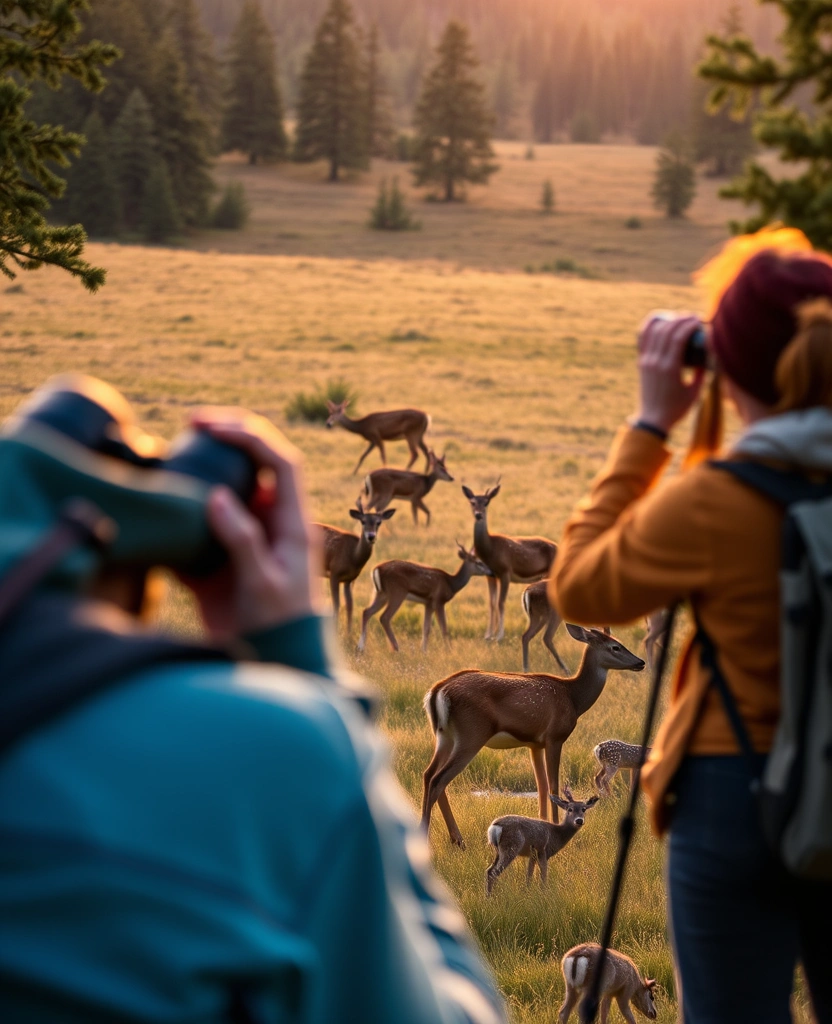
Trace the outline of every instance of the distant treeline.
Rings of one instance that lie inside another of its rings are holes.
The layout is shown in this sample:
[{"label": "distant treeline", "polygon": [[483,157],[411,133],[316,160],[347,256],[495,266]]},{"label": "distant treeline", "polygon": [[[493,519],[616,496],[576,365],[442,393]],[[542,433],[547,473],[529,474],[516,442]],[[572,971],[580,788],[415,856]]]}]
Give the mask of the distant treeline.
[{"label": "distant treeline", "polygon": [[[601,135],[627,136],[652,144],[670,129],[688,123],[691,109],[692,66],[701,54],[705,34],[717,30],[731,7],[738,7],[744,31],[760,46],[772,47],[779,27],[774,10],[753,0],[585,0],[578,6],[571,0],[354,0],[359,22],[378,25],[381,45],[381,66],[400,126],[408,126],[431,51],[450,16],[460,19],[469,27],[496,115],[497,136],[548,140],[573,136],[589,140]],[[276,35],[279,67],[286,106],[294,106],[302,63],[327,0],[261,0],[262,11]],[[197,0],[206,28],[215,36],[221,53],[245,0]]]}]

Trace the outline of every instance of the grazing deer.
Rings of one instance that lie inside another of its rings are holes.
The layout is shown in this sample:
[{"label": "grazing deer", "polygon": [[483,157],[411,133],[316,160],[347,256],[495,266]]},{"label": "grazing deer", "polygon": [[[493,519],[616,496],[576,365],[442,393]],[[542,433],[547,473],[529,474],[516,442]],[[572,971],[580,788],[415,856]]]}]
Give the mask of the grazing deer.
[{"label": "grazing deer", "polygon": [[453,482],[453,478],[447,470],[445,464],[445,455],[439,457],[430,449],[428,455],[428,472],[424,474],[405,470],[381,469],[373,471],[365,478],[364,491],[368,509],[384,510],[393,499],[405,499],[411,502],[412,512],[414,524],[418,525],[417,509],[421,509],[426,514],[428,527],[431,517],[430,511],[422,500],[431,490],[438,480]]},{"label": "grazing deer", "polygon": [[630,769],[630,786],[632,786],[635,771],[650,752],[650,747],[644,748],[640,745],[627,743],[623,741],[611,739],[603,741],[594,748],[593,753],[600,767],[594,778],[595,786],[599,793],[606,795],[611,793],[611,781],[620,769]]},{"label": "grazing deer", "polygon": [[[505,604],[510,582],[531,583],[546,577],[558,550],[555,542],[539,537],[511,537],[499,534],[489,534],[487,522],[487,508],[490,502],[500,491],[499,482],[495,487],[487,489],[483,495],[474,495],[470,488],[463,486],[462,491],[470,503],[474,517],[474,546],[477,554],[492,571],[494,578],[489,580],[489,625],[485,635],[485,639],[502,640],[504,633]],[[499,583],[499,599],[496,593]]]},{"label": "grazing deer", "polygon": [[[424,704],[435,739],[435,752],[423,775],[422,827],[427,833],[434,804],[438,802],[452,843],[464,849],[464,842],[448,802],[446,787],[462,771],[485,745],[493,749],[529,748],[537,787],[540,819],[548,819],[548,793],[559,793],[559,770],[562,747],[576,726],[579,717],[587,712],[601,696],[610,669],[641,671],[645,664],[615,639],[598,630],[567,624],[571,637],[587,645],[576,676],[565,678],[542,673],[511,674],[465,669],[435,683],[425,696]],[[553,818],[557,821],[557,809],[553,806]]]},{"label": "grazing deer", "polygon": [[525,587],[522,596],[522,605],[528,619],[528,626],[522,637],[523,665],[524,672],[529,672],[529,643],[546,625],[543,641],[562,671],[566,672],[567,668],[554,645],[553,638],[562,620],[556,608],[549,602],[547,590],[549,582],[545,579]]},{"label": "grazing deer", "polygon": [[665,631],[667,624],[667,609],[659,609],[646,617],[647,632],[644,640],[646,661],[650,673],[654,669],[656,649],[662,649],[666,641]]},{"label": "grazing deer", "polygon": [[[605,957],[600,990],[600,1024],[606,1024],[612,1000],[616,1000],[621,1012],[628,1024],[636,1024],[630,1003],[649,1020],[656,1020],[657,1014],[654,993],[656,983],[655,979],[642,979],[634,962],[627,956],[610,948]],[[587,994],[599,963],[601,947],[594,943],[584,943],[571,948],[563,957],[561,966],[566,986],[565,999],[558,1014],[558,1024],[566,1024],[579,998]]]},{"label": "grazing deer", "polygon": [[381,563],[374,568],[372,577],[377,597],[363,612],[361,635],[358,644],[358,651],[364,651],[368,623],[375,614],[387,606],[379,619],[394,652],[400,650],[392,628],[392,618],[405,600],[421,603],[425,606],[422,646],[423,651],[427,650],[432,618],[435,614],[444,638],[449,639],[444,606],[469,583],[472,576],[490,576],[490,571],[472,551],[468,552],[462,545],[457,544],[459,557],[462,562],[457,572],[452,574],[441,569],[402,560],[392,560]]},{"label": "grazing deer", "polygon": [[547,821],[519,815],[507,815],[494,819],[487,831],[488,842],[496,849],[495,860],[486,872],[486,893],[490,896],[497,877],[519,856],[528,857],[526,882],[530,885],[536,862],[539,868],[541,885],[546,886],[549,859],[560,851],[577,833],[584,823],[586,812],[600,799],[597,795],[584,802],[575,800],[568,786],[564,784],[563,788],[564,800],[550,793],[551,801],[566,812],[563,824],[552,824]]},{"label": "grazing deer", "polygon": [[[415,409],[403,409],[372,413],[358,419],[351,419],[346,413],[349,399],[340,403],[326,402],[330,414],[325,425],[330,428],[337,424],[350,432],[360,435],[370,443],[359,459],[353,473],[357,472],[364,460],[373,448],[378,448],[381,454],[382,464],[386,466],[386,457],[384,441],[404,439],[407,443],[410,451],[410,459],[406,468],[409,469],[417,459],[420,448],[428,459],[428,450],[424,441],[424,435],[430,424],[430,419],[425,412]],[[429,461],[425,469],[429,469]]]},{"label": "grazing deer", "polygon": [[342,529],[322,524],[315,524],[323,533],[324,563],[324,576],[329,578],[334,617],[337,623],[339,612],[339,585],[343,584],[347,621],[347,632],[351,631],[353,606],[352,585],[369,559],[382,521],[391,519],[395,509],[379,514],[365,511],[359,498],[356,509],[349,509],[350,516],[361,523],[360,537]]}]

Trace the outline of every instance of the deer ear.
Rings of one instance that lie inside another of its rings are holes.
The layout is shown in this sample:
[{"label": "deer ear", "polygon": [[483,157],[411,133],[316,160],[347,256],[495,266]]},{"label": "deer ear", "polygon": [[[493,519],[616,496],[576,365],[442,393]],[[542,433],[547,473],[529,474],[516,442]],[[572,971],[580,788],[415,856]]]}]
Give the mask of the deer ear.
[{"label": "deer ear", "polygon": [[553,794],[550,794],[550,800],[556,805],[560,808],[566,810],[568,807],[568,802],[561,799],[557,796]]},{"label": "deer ear", "polygon": [[474,494],[470,488],[464,485],[461,488],[464,495],[470,500],[474,499]]},{"label": "deer ear", "polygon": [[656,979],[645,979],[644,983],[646,988],[651,991],[656,987],[657,981]]},{"label": "deer ear", "polygon": [[356,509],[350,509],[349,512],[350,516],[354,519],[359,520],[362,518],[362,512]]},{"label": "deer ear", "polygon": [[388,520],[395,514],[396,510],[394,507],[393,509],[389,509],[380,514],[383,520]]},{"label": "deer ear", "polygon": [[590,642],[592,631],[588,630],[581,626],[570,623],[565,623],[567,631],[572,638],[579,642],[588,644]]},{"label": "deer ear", "polygon": [[335,411],[339,407],[329,399],[326,399],[326,404],[329,412],[331,413]]},{"label": "deer ear", "polygon": [[598,795],[592,797],[586,801],[586,807],[588,808],[594,806],[600,799]]},{"label": "deer ear", "polygon": [[489,502],[500,492],[501,486],[502,485],[498,484],[493,488],[489,489],[486,494],[486,496]]}]

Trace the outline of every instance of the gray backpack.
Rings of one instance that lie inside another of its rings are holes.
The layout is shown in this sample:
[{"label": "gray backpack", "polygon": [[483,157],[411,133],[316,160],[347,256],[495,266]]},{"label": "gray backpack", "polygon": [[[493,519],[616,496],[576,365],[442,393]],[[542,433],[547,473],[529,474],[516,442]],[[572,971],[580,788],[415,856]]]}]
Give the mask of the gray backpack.
[{"label": "gray backpack", "polygon": [[805,878],[832,880],[832,482],[816,483],[799,474],[780,471],[752,462],[711,462],[714,467],[727,472],[784,507],[781,576],[781,714],[773,745],[762,771],[732,694],[719,668],[716,647],[700,626],[698,633],[703,665],[710,669],[741,748],[752,767],[755,789],[766,839],[790,872]]}]

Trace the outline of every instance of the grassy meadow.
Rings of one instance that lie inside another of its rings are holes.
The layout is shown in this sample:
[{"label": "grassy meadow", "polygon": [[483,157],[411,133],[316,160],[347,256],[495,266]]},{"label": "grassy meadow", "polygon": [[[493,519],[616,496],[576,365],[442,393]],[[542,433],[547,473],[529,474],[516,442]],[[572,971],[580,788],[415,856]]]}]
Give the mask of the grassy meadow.
[{"label": "grassy meadow", "polygon": [[[634,331],[650,308],[697,308],[687,273],[724,234],[725,211],[707,182],[689,221],[664,223],[648,209],[653,151],[621,147],[537,147],[535,161],[523,160],[520,144],[502,146],[502,170],[490,188],[473,190],[467,205],[414,204],[423,230],[390,237],[363,227],[377,180],[389,167],[337,188],[318,183],[320,168],[257,169],[223,162],[219,175],[243,177],[255,202],[252,225],[241,234],[199,236],[191,250],[90,245],[90,258],[110,268],[107,286],[93,297],[66,276],[45,269],[0,287],[0,415],[6,416],[31,388],[51,373],[75,368],[103,377],[127,393],[147,429],[171,438],[197,403],[249,406],[276,421],[303,451],[313,516],[345,528],[362,479],[350,474],[364,441],[341,430],[285,423],[284,409],[294,394],[342,377],[359,391],[358,413],[404,405],[424,408],[433,418],[428,441],[445,454],[454,483],[438,483],[427,499],[434,525],[414,528],[406,505],[382,528],[374,559],[411,558],[456,570],[455,538],[470,540],[473,520],[459,484],[478,490],[502,477],[502,490],[489,509],[492,530],[558,537],[569,513],[600,467],[616,430],[635,404]],[[497,814],[536,813],[533,779],[526,751],[483,751],[448,790],[469,849],[451,849],[437,813],[431,835],[436,864],[462,908],[509,1001],[515,1024],[554,1023],[563,992],[558,959],[571,944],[597,937],[612,869],[625,784],[589,814],[584,830],[552,863],[547,892],[525,888],[522,866],[512,866],[486,901],[483,877],[490,858],[484,830]],[[487,584],[476,577],[447,610],[453,641],[445,648],[435,629],[429,654],[420,653],[421,611],[406,605],[393,623],[403,651],[392,656],[376,619],[363,657],[354,653],[357,625],[343,643],[345,662],[368,677],[386,698],[381,717],[400,781],[416,806],[433,743],[420,701],[432,682],[462,667],[520,670],[521,587],[512,587],[507,607],[507,638],[500,645],[485,643]],[[677,1019],[661,872],[664,852],[639,823],[615,944],[661,982],[659,1022]],[[591,792],[594,744],[608,737],[636,740],[648,685],[647,674],[611,673],[605,693],[578,726],[565,748],[562,771],[580,797]],[[594,279],[523,270],[563,254],[592,269]],[[561,211],[548,219],[535,210],[543,177],[552,177]],[[193,625],[186,601],[173,593],[166,614],[175,625]],[[641,654],[644,628],[640,622],[616,632],[627,646]],[[561,630],[555,641],[570,666],[577,665],[581,648]],[[370,601],[370,565],[355,586],[357,613]],[[549,671],[553,665],[539,638],[532,645],[532,668]],[[389,445],[391,465],[404,465],[405,445]],[[628,216],[641,216],[641,230],[622,226]],[[380,465],[375,452],[364,464],[368,470]]]}]

